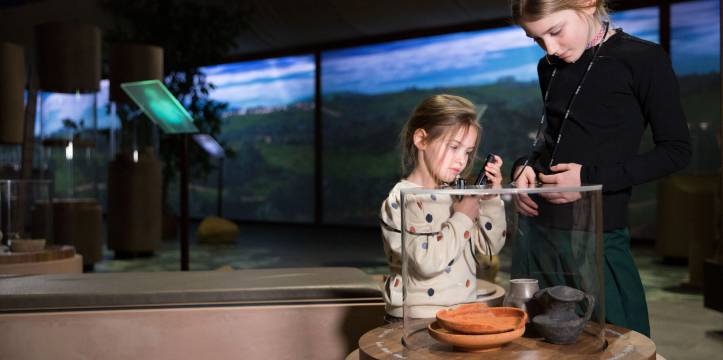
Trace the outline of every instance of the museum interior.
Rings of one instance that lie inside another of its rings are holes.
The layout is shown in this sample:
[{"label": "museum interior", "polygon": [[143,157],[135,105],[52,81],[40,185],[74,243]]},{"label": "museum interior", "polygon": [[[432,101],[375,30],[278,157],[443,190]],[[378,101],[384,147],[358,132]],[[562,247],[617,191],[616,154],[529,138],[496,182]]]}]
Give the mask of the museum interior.
[{"label": "museum interior", "polygon": [[[600,60],[588,68],[592,87],[595,68],[605,66],[605,45],[624,31],[648,46],[661,47],[674,72],[690,139],[690,160],[682,170],[634,185],[626,208],[628,244],[644,290],[644,308],[650,324],[649,335],[612,319],[608,249],[605,184],[519,187],[512,177],[513,166],[533,152],[547,113],[538,77],[548,56],[512,19],[509,0],[294,0],[0,0],[0,305],[1,359],[193,359],[501,359],[695,359],[718,358],[723,351],[723,282],[721,12],[719,0],[608,0],[610,39],[599,42]],[[481,130],[466,173],[437,187],[392,188],[409,174],[403,167],[403,128],[418,104],[437,93],[459,96],[471,101]],[[479,218],[453,242],[442,236],[454,230],[456,213],[437,226],[428,207],[452,213],[469,198],[478,198]],[[502,158],[500,187],[479,182],[487,153]],[[637,154],[644,156],[666,141],[647,120]],[[530,216],[520,209],[520,199],[538,199],[541,216]],[[543,203],[553,195],[574,199],[568,204]],[[452,288],[466,291],[465,299],[446,298]],[[428,265],[440,251],[453,260]],[[472,279],[459,280],[458,271],[466,271]],[[448,281],[450,289],[434,288]]]}]

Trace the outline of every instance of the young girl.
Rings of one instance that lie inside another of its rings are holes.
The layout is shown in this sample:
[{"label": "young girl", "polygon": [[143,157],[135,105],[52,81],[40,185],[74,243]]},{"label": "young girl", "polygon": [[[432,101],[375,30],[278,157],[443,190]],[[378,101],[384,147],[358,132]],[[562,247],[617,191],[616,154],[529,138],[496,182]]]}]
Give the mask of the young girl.
[{"label": "young girl", "polygon": [[[385,250],[391,271],[384,284],[384,296],[388,318],[399,318],[403,316],[403,299],[401,223],[402,211],[405,211],[406,234],[406,250],[409,257],[409,282],[406,294],[411,318],[433,318],[439,308],[476,300],[476,259],[484,254],[491,255],[498,253],[505,240],[505,216],[502,200],[496,196],[484,199],[477,196],[466,196],[457,201],[448,195],[428,195],[406,196],[405,209],[401,209],[400,190],[408,188],[436,188],[448,185],[465,173],[477,148],[480,129],[473,104],[464,98],[448,95],[437,95],[428,98],[418,105],[402,130],[403,166],[404,178],[396,184],[382,204],[380,218]],[[485,171],[493,186],[499,186],[502,180],[501,171],[502,159],[496,155],[496,162],[486,165]]]},{"label": "young girl", "polygon": [[[630,237],[627,228],[627,207],[633,186],[665,176],[685,167],[691,155],[687,125],[680,102],[677,81],[668,57],[659,45],[634,37],[610,25],[604,0],[511,0],[512,19],[547,53],[538,63],[538,74],[544,101],[544,112],[540,125],[543,131],[530,156],[518,160],[513,167],[513,179],[519,187],[531,186],[538,178],[542,183],[569,186],[584,184],[603,184],[605,307],[607,321],[650,336],[647,308],[641,281],[629,248]],[[575,200],[571,193],[558,193],[536,199],[526,196],[516,197],[517,205],[522,214],[533,217]],[[644,130],[649,125],[652,129],[655,146],[653,150],[638,155],[638,150]],[[524,267],[535,262],[513,257],[513,272],[538,271]],[[530,250],[529,257],[535,257],[535,252]]]}]

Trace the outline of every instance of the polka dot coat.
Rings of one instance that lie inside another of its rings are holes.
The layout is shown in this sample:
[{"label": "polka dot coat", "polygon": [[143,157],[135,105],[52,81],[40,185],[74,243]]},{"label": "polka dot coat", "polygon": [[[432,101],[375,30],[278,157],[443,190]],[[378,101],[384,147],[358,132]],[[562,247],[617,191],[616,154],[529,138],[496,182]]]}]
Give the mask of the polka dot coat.
[{"label": "polka dot coat", "polygon": [[[410,275],[407,294],[413,317],[434,317],[438,309],[464,302],[474,301],[476,297],[476,263],[473,255],[497,254],[504,244],[506,223],[503,202],[497,197],[482,201],[478,218],[473,220],[461,213],[452,213],[452,199],[448,194],[431,194],[407,195],[404,202],[407,237],[407,249]],[[401,230],[401,189],[420,186],[402,179],[391,191],[382,204],[380,216],[385,253],[389,262],[391,272],[384,284],[384,295],[387,311],[391,315],[401,317],[403,283],[401,273],[401,233],[392,229]],[[490,240],[489,247],[482,234],[483,230]]]}]

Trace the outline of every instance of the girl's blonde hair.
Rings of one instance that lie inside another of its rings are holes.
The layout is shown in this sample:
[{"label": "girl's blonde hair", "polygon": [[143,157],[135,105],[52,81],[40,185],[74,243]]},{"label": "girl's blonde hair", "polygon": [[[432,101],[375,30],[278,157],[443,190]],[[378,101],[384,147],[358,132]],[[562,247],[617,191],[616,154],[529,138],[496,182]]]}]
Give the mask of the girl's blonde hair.
[{"label": "girl's blonde hair", "polygon": [[592,6],[596,8],[593,17],[600,22],[609,21],[609,17],[606,4],[606,0],[594,0],[594,5],[589,5],[591,0],[511,0],[511,7],[512,19],[517,25],[522,21],[536,21],[553,13],[564,10],[572,10],[581,11]]},{"label": "girl's blonde hair", "polygon": [[423,129],[426,133],[425,142],[431,142],[448,133],[453,133],[460,129],[467,131],[472,128],[477,129],[477,137],[474,150],[463,172],[464,175],[473,162],[473,158],[476,153],[481,133],[481,128],[477,121],[477,115],[474,104],[466,99],[458,96],[443,94],[431,96],[423,100],[416,108],[403,127],[401,135],[402,157],[402,169],[403,177],[407,177],[417,165],[417,159],[418,151],[414,143],[414,134],[419,129]]}]

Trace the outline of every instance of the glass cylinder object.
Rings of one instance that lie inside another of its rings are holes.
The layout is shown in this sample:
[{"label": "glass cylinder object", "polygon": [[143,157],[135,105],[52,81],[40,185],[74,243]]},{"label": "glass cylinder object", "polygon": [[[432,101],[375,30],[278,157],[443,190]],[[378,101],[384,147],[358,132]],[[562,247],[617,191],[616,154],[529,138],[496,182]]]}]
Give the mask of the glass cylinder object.
[{"label": "glass cylinder object", "polygon": [[[464,188],[426,189],[415,187],[402,189],[398,205],[401,210],[401,284],[390,282],[389,295],[393,307],[395,298],[401,301],[403,313],[403,327],[404,345],[413,350],[444,345],[456,350],[451,343],[445,343],[438,334],[445,321],[436,321],[438,311],[478,308],[460,305],[477,302],[476,265],[481,258],[495,255],[503,251],[511,256],[511,279],[537,284],[540,290],[534,294],[535,306],[526,303],[527,327],[533,327],[552,343],[556,341],[555,335],[573,333],[567,346],[571,353],[590,354],[604,350],[605,313],[603,299],[604,282],[602,264],[603,255],[601,186],[516,188],[508,187],[493,189],[487,187],[469,186]],[[461,201],[479,201],[479,212],[474,219],[462,212],[455,212],[455,203]],[[522,216],[516,206],[521,198],[533,199],[538,205],[538,215]],[[566,311],[564,328],[557,326],[560,322],[548,322],[551,315]],[[550,202],[562,198],[569,202],[559,206]]]},{"label": "glass cylinder object", "polygon": [[118,256],[124,257],[151,253],[161,247],[162,209],[162,164],[159,159],[158,153],[160,138],[158,127],[138,108],[122,89],[120,85],[129,82],[163,79],[163,49],[156,46],[127,43],[114,43],[111,49],[109,92],[109,103],[107,109],[116,120],[112,130],[115,147],[107,170],[108,200],[108,224],[107,231],[108,247]]},{"label": "glass cylinder object", "polygon": [[0,180],[0,229],[2,233],[2,243],[7,244],[16,239],[45,239],[48,243],[52,243],[52,209],[48,205],[51,201],[51,181],[47,180]]},{"label": "glass cylinder object", "polygon": [[109,109],[118,121],[116,129],[116,153],[122,156],[131,156],[136,163],[142,154],[154,154],[159,144],[159,135],[157,127],[146,117],[121,88],[122,83],[163,79],[163,49],[157,46],[132,43],[114,43],[111,48],[109,92]]},{"label": "glass cylinder object", "polygon": [[56,93],[41,91],[39,95],[39,120],[36,126],[36,135],[40,140],[38,164],[46,177],[53,180],[54,186],[54,197],[59,198],[98,198],[97,179],[97,171],[98,163],[95,155],[97,130],[97,97],[95,93],[77,94]]},{"label": "glass cylinder object", "polygon": [[22,159],[22,146],[18,144],[0,144],[0,178],[11,179],[19,178]]},{"label": "glass cylinder object", "polygon": [[61,219],[54,223],[54,241],[59,244],[72,244],[83,256],[84,265],[91,265],[100,258],[102,211],[98,203],[98,169],[101,163],[97,155],[98,103],[97,94],[100,89],[100,68],[101,38],[100,31],[96,26],[74,23],[45,23],[34,26],[37,52],[38,84],[38,119],[35,130],[38,146],[37,161],[45,177],[53,180],[54,188],[53,206],[54,218]]}]

